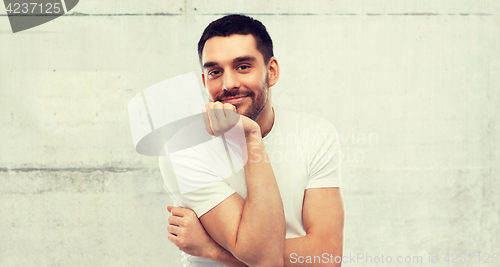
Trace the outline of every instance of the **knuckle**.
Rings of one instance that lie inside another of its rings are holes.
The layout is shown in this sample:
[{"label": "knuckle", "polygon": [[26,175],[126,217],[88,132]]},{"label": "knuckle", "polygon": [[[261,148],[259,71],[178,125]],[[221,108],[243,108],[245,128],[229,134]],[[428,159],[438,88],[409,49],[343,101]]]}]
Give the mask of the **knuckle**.
[{"label": "knuckle", "polygon": [[178,236],[184,236],[186,232],[187,231],[183,228],[181,228],[178,232]]}]

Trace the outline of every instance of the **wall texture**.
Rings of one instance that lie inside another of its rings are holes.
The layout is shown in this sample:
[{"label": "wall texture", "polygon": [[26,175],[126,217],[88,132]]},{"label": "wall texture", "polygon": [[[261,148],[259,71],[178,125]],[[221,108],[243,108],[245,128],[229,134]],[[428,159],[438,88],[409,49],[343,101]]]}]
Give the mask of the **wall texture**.
[{"label": "wall texture", "polygon": [[[200,74],[196,50],[197,41],[207,23],[226,13],[244,13],[254,16],[266,25],[275,43],[275,54],[281,66],[281,78],[273,90],[274,102],[325,117],[335,125],[340,134],[344,156],[342,173],[347,214],[345,233],[345,255],[366,257],[345,265],[372,266],[375,261],[365,256],[412,260],[404,266],[482,266],[468,254],[466,263],[448,263],[444,261],[446,255],[453,259],[452,253],[481,253],[481,264],[486,253],[500,253],[500,176],[500,77],[500,2],[492,0],[394,1],[251,1],[110,1],[82,0],[69,14],[35,28],[13,34],[4,9],[0,10],[0,189],[0,266],[180,266],[178,249],[166,239],[167,214],[165,207],[171,203],[163,188],[156,158],[141,156],[134,151],[128,123],[127,104],[133,96],[149,86],[168,78],[194,70]],[[439,264],[429,262],[429,256],[439,255]]]}]

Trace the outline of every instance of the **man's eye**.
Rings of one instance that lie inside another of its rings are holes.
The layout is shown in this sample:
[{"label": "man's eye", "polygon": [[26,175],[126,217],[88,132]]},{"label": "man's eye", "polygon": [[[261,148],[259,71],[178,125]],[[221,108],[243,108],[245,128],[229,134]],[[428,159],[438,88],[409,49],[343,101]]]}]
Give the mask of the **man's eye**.
[{"label": "man's eye", "polygon": [[242,65],[237,68],[241,70],[246,70],[250,68],[250,66],[246,65]]},{"label": "man's eye", "polygon": [[216,70],[212,71],[211,70],[208,74],[211,76],[217,75],[220,74],[220,71]]}]

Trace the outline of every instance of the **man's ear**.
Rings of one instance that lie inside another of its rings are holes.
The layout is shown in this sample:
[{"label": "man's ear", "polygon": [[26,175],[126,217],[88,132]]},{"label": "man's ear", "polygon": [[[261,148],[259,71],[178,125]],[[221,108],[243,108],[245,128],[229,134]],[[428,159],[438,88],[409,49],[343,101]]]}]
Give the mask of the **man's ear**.
[{"label": "man's ear", "polygon": [[270,87],[274,86],[277,82],[279,78],[279,65],[277,59],[273,56],[269,61],[268,67],[268,71],[269,87]]},{"label": "man's ear", "polygon": [[202,80],[204,88],[206,88],[205,79],[204,73],[202,73]]}]

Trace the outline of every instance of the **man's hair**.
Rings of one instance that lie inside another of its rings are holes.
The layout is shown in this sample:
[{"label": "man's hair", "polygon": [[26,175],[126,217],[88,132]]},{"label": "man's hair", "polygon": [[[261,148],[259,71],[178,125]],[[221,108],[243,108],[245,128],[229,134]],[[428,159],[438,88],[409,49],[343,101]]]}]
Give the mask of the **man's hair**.
[{"label": "man's hair", "polygon": [[210,23],[205,29],[198,43],[198,52],[200,63],[202,62],[202,54],[204,46],[207,40],[213,37],[227,37],[234,34],[238,34],[245,35],[252,34],[256,41],[257,50],[262,54],[266,65],[273,55],[273,46],[272,41],[264,25],[259,21],[247,16],[234,14],[223,17]]}]

